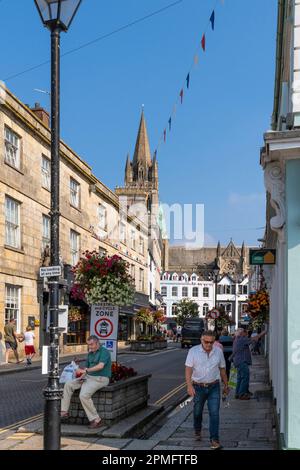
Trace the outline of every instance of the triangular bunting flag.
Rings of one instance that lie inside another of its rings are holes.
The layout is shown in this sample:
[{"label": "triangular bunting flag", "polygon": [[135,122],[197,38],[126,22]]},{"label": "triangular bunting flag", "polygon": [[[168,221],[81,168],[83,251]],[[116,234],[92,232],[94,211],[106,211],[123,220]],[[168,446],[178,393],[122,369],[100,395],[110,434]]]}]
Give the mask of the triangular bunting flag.
[{"label": "triangular bunting flag", "polygon": [[171,131],[171,126],[172,118],[170,117],[168,122],[169,124],[169,131]]},{"label": "triangular bunting flag", "polygon": [[182,88],[180,92],[181,104],[183,103],[183,93],[184,93]]},{"label": "triangular bunting flag", "polygon": [[204,33],[201,40],[201,45],[204,52],[206,48],[206,40],[205,35]]},{"label": "triangular bunting flag", "polygon": [[190,78],[190,74],[189,72],[186,78],[187,88],[189,89]]},{"label": "triangular bunting flag", "polygon": [[212,28],[212,30],[214,30],[215,20],[215,11],[213,11],[211,15],[210,20]]}]

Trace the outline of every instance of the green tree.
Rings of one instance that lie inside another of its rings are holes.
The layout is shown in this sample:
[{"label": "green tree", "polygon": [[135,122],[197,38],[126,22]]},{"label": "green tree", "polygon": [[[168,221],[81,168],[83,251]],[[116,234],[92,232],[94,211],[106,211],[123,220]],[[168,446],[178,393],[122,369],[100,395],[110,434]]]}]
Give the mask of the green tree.
[{"label": "green tree", "polygon": [[191,300],[187,299],[182,299],[177,305],[177,315],[176,319],[178,325],[183,326],[184,322],[189,318],[198,318],[199,316],[199,309],[198,304]]}]

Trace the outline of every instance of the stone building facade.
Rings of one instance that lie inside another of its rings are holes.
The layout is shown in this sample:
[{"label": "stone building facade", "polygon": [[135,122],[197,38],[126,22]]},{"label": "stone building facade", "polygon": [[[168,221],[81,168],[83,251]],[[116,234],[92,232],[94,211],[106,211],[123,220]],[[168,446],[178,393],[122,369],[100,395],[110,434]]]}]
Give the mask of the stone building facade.
[{"label": "stone building facade", "polygon": [[[48,295],[47,282],[39,278],[39,266],[49,264],[50,220],[49,216],[50,204],[50,142],[49,115],[38,106],[31,109],[18,100],[10,91],[6,89],[5,98],[0,105],[0,163],[1,167],[0,184],[0,332],[11,315],[17,319],[17,332],[24,331],[29,322],[35,325],[36,346],[43,344],[47,335],[45,320],[48,304]],[[148,227],[136,216],[127,214],[120,217],[120,206],[119,197],[96,178],[91,169],[66,143],[61,142],[60,179],[60,256],[65,276],[70,282],[70,267],[75,264],[84,250],[98,250],[109,255],[118,254],[130,264],[130,271],[136,282],[136,306],[148,305]],[[71,323],[69,333],[64,339],[64,349],[77,350],[77,345],[83,344],[89,332],[89,316],[87,304],[73,303],[68,297],[67,288],[61,298],[63,304],[70,302],[79,315],[80,321]],[[121,311],[120,331],[121,339],[127,339],[135,335],[134,313],[133,309]]]}]

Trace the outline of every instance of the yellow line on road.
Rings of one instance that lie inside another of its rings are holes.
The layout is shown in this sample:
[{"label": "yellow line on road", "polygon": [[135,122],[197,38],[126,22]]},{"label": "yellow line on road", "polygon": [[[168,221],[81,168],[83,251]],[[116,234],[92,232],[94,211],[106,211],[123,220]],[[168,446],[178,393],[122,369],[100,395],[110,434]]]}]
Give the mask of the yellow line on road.
[{"label": "yellow line on road", "polygon": [[7,428],[3,428],[0,430],[0,434],[1,434],[8,431],[13,429],[16,427],[31,423],[32,422],[36,420],[37,420],[43,416],[43,412],[39,414],[34,416],[20,421],[12,424],[6,427]]},{"label": "yellow line on road", "polygon": [[181,384],[180,385],[173,389],[153,404],[157,405],[160,405],[166,401],[177,393],[182,390],[186,387],[186,383],[185,382]]}]

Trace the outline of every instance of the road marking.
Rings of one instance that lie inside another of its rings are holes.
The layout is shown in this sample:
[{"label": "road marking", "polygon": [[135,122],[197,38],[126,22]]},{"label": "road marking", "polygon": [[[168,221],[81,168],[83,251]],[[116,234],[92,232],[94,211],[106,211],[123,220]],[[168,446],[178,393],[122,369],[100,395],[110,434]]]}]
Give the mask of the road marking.
[{"label": "road marking", "polygon": [[154,403],[156,405],[160,405],[176,394],[180,391],[184,389],[186,387],[186,383],[184,382],[170,391],[169,392]]},{"label": "road marking", "polygon": [[18,440],[25,440],[33,436],[35,434],[33,433],[14,433],[16,434],[7,437],[7,439]]},{"label": "road marking", "polygon": [[6,427],[7,428],[3,428],[0,430],[0,434],[11,430],[17,427],[21,427],[23,425],[28,424],[41,418],[42,416],[43,418],[43,413],[41,413],[39,414],[34,416],[20,421],[12,424]]}]

